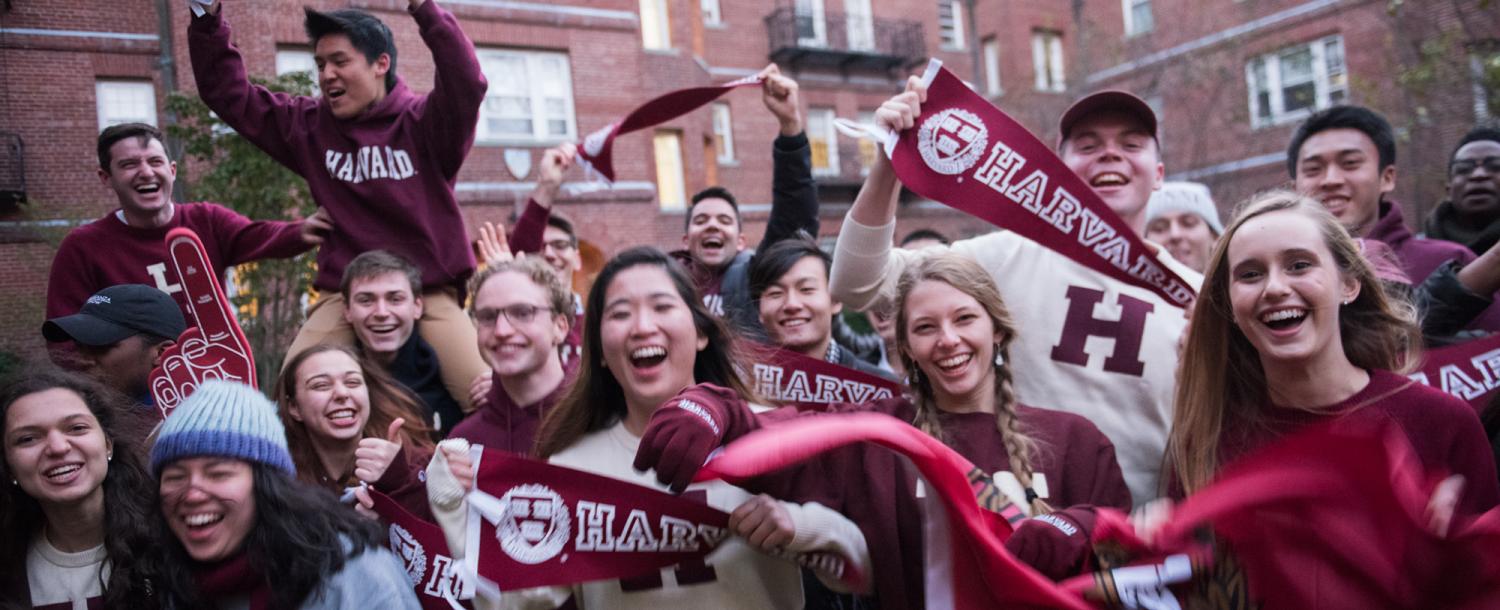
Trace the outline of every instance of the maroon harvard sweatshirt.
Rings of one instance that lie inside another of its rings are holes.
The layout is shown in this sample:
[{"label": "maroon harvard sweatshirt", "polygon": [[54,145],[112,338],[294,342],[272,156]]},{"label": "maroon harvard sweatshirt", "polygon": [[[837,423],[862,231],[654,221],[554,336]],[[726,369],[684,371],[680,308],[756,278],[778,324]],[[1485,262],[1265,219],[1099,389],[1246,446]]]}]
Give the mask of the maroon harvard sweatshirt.
[{"label": "maroon harvard sweatshirt", "polygon": [[195,324],[189,310],[177,275],[170,262],[164,238],[171,229],[181,227],[192,229],[202,241],[216,276],[222,279],[227,267],[264,258],[287,258],[301,253],[312,247],[301,239],[299,222],[253,221],[217,204],[209,203],[175,204],[172,220],[164,227],[147,229],[131,227],[118,217],[118,209],[71,231],[62,241],[52,264],[46,298],[46,318],[76,314],[88,298],[103,288],[119,284],[135,283],[153,286],[173,296],[183,310],[189,325]]},{"label": "maroon harvard sweatshirt", "polygon": [[423,288],[460,287],[476,266],[454,192],[455,178],[471,147],[478,115],[487,87],[473,47],[452,15],[430,0],[411,12],[435,60],[434,88],[428,95],[413,94],[400,79],[386,97],[357,118],[339,121],[319,99],[275,93],[249,82],[240,53],[231,43],[231,30],[219,14],[193,18],[189,28],[189,47],[199,93],[207,105],[240,134],[306,180],[315,201],[330,213],[336,227],[319,249],[315,288],[336,292],[346,264],[361,252],[382,248],[403,255],[423,270]]}]

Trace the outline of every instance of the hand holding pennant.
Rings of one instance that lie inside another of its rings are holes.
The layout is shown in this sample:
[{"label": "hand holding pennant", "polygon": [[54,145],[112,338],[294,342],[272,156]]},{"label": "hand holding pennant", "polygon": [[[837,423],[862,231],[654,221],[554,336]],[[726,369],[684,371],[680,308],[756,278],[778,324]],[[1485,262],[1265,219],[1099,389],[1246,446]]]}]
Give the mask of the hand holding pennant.
[{"label": "hand holding pennant", "polygon": [[223,379],[257,387],[255,367],[249,345],[222,290],[202,243],[191,229],[177,228],[170,231],[166,238],[169,255],[192,314],[192,324],[163,355],[162,364],[151,372],[149,383],[156,405],[164,417],[206,379]]}]

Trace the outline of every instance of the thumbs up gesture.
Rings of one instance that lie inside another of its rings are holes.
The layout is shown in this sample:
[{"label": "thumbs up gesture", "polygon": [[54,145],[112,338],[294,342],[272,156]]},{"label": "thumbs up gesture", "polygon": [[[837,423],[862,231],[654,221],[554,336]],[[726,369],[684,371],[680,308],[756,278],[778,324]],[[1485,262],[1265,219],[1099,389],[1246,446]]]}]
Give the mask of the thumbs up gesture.
[{"label": "thumbs up gesture", "polygon": [[405,418],[398,418],[390,423],[385,438],[361,438],[355,453],[355,475],[359,480],[372,485],[379,481],[400,452],[402,445],[401,429],[405,423]]}]

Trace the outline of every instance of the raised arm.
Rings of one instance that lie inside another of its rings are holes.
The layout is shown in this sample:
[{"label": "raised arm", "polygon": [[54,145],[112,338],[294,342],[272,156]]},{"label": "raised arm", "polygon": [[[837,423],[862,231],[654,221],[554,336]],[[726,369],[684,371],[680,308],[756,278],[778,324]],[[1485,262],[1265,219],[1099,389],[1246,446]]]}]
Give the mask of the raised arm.
[{"label": "raised arm", "polygon": [[234,265],[267,258],[289,258],[305,252],[321,241],[323,236],[331,226],[328,214],[321,209],[307,219],[299,221],[253,221],[226,208],[211,206],[216,219],[212,224],[218,234],[216,238],[223,249],[220,254],[225,265]]},{"label": "raised arm", "polygon": [[188,37],[190,57],[199,95],[210,109],[238,133],[279,162],[301,175],[307,170],[292,140],[293,134],[305,133],[306,129],[297,125],[302,115],[316,110],[318,102],[311,98],[276,93],[250,82],[240,52],[231,42],[232,30],[223,18],[221,2],[214,2],[204,15],[191,18]]},{"label": "raised arm", "polygon": [[540,254],[544,247],[544,234],[553,204],[562,184],[564,174],[573,164],[576,154],[576,144],[565,143],[544,152],[538,171],[538,183],[532,193],[525,209],[516,224],[509,239],[510,249],[513,254],[524,253]]},{"label": "raised arm", "polygon": [[426,137],[429,153],[435,157],[448,180],[454,180],[473,142],[479,113],[488,85],[480,66],[473,44],[463,32],[454,16],[430,0],[410,0],[410,10],[418,25],[422,38],[433,54],[435,66],[434,88],[427,96],[419,124]]},{"label": "raised arm", "polygon": [[[882,151],[877,157],[842,227],[836,244],[829,288],[834,298],[845,305],[860,310],[867,309],[889,289],[882,288],[888,283],[893,284],[904,266],[904,251],[893,252],[895,217],[900,185],[890,161]],[[917,77],[908,80],[906,91],[886,101],[875,113],[877,124],[891,131],[900,131],[913,126],[927,92]]]},{"label": "raised arm", "polygon": [[819,230],[817,186],[812,177],[810,145],[803,128],[797,82],[780,74],[779,69],[774,63],[763,69],[763,104],[777,118],[780,133],[773,144],[773,187],[772,206],[765,234],[758,249],[763,250],[778,241],[792,237],[802,230],[816,236]]}]

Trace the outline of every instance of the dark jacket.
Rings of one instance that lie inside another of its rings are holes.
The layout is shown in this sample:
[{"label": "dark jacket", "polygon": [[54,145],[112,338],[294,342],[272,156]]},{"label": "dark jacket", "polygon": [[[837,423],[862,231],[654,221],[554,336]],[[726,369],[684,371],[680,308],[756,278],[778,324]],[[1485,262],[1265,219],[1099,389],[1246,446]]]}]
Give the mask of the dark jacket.
[{"label": "dark jacket", "polygon": [[1476,255],[1484,253],[1500,241],[1500,221],[1492,222],[1484,226],[1473,226],[1459,217],[1450,201],[1444,200],[1435,207],[1426,219],[1423,229],[1426,237],[1446,240],[1464,245]]},{"label": "dark jacket", "polygon": [[[1417,238],[1405,225],[1400,206],[1390,201],[1382,201],[1380,205],[1380,213],[1377,221],[1366,237],[1386,243],[1397,255],[1406,274],[1414,282],[1422,281],[1447,262],[1455,260],[1460,267],[1474,260],[1477,256],[1467,248],[1459,244],[1438,239]],[[1492,305],[1485,308],[1466,326],[1470,329],[1489,330],[1500,330],[1500,308]]]},{"label": "dark jacket", "polygon": [[428,426],[438,432],[441,437],[446,437],[465,415],[461,407],[449,393],[442,380],[440,364],[433,348],[422,339],[419,333],[413,332],[410,338],[398,351],[388,370],[397,381],[419,398],[426,410],[423,415]]}]

